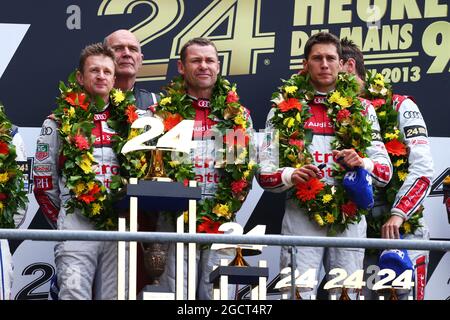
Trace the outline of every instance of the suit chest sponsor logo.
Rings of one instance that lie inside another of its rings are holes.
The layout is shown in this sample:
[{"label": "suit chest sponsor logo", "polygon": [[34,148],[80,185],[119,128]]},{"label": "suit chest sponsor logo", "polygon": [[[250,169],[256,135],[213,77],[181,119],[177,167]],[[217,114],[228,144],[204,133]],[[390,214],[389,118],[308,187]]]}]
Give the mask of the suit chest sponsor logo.
[{"label": "suit chest sponsor logo", "polygon": [[[310,109],[311,107],[311,112],[312,116],[307,120],[306,120],[304,125],[305,129],[311,129],[314,134],[321,135],[333,135],[334,133],[333,123],[330,120],[326,112],[326,107],[322,104],[311,104]],[[317,97],[314,99],[324,99],[321,97]]]},{"label": "suit chest sponsor logo", "polygon": [[49,145],[40,143],[41,144],[37,144],[37,150],[36,148],[35,158],[40,161],[42,161],[48,158],[49,156]]},{"label": "suit chest sponsor logo", "polygon": [[33,167],[35,172],[51,172],[51,165],[49,164],[44,164],[40,165],[38,164]]},{"label": "suit chest sponsor logo", "polygon": [[52,178],[51,176],[35,176],[34,178],[35,188],[38,190],[49,190],[53,189]]}]

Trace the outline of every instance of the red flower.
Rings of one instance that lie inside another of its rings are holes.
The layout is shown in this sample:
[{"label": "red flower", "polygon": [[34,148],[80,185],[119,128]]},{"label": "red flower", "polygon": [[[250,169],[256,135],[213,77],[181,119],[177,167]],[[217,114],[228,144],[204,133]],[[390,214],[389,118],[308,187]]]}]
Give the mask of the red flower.
[{"label": "red flower", "polygon": [[2,201],[8,198],[8,196],[6,194],[2,193],[0,193],[0,201]]},{"label": "red flower", "polygon": [[379,109],[378,108],[386,103],[385,99],[373,99],[375,100],[371,100],[371,103],[375,109]]},{"label": "red flower", "polygon": [[239,101],[239,97],[235,91],[229,91],[227,95],[226,102],[227,103],[234,103]]},{"label": "red flower", "polygon": [[406,155],[407,153],[406,146],[401,142],[397,139],[395,139],[385,143],[385,146],[388,152],[389,153],[393,155],[399,156]]},{"label": "red flower", "polygon": [[74,106],[78,106],[85,110],[87,110],[89,103],[90,102],[86,101],[86,95],[83,93],[79,93],[71,92],[66,96],[65,101],[67,101],[70,105]]},{"label": "red flower", "polygon": [[351,113],[346,109],[345,109],[338,111],[337,116],[337,121],[340,122],[341,122],[346,119],[350,117]]},{"label": "red flower", "polygon": [[231,188],[233,193],[237,194],[243,191],[243,189],[247,187],[248,184],[246,180],[242,179],[238,181],[233,181],[231,184]]},{"label": "red flower", "polygon": [[80,150],[86,150],[90,148],[89,142],[87,140],[84,136],[77,134],[74,138],[76,147]]},{"label": "red flower", "polygon": [[100,192],[100,189],[98,185],[96,183],[91,190],[87,193],[79,196],[78,199],[86,203],[87,204],[96,200],[96,199],[94,196]]},{"label": "red flower", "polygon": [[167,131],[171,130],[174,127],[183,120],[183,118],[180,114],[176,114],[168,113],[167,117],[164,120],[164,130]]},{"label": "red flower", "polygon": [[133,105],[128,105],[125,111],[126,116],[128,117],[127,122],[131,124],[138,118],[138,116],[136,112],[136,107]]},{"label": "red flower", "polygon": [[217,234],[219,233],[223,233],[223,232],[218,230],[221,224],[222,223],[218,222],[212,220],[208,217],[207,216],[203,216],[202,218],[203,222],[202,223],[198,225],[197,230],[198,233],[213,233]]},{"label": "red flower", "polygon": [[3,141],[0,141],[0,154],[7,155],[9,154],[9,145]]},{"label": "red flower", "polygon": [[292,145],[299,147],[297,148],[301,150],[302,150],[304,146],[304,141],[297,139],[291,139],[293,138],[289,139],[289,144]]},{"label": "red flower", "polygon": [[290,98],[287,100],[285,100],[281,102],[278,106],[281,112],[286,112],[292,109],[298,109],[300,112],[302,108],[302,105],[298,99],[294,98]]},{"label": "red flower", "polygon": [[86,203],[86,204],[90,204],[92,202],[96,200],[95,197],[94,197],[90,194],[83,194],[78,197],[78,199]]},{"label": "red flower", "polygon": [[96,183],[91,190],[88,192],[92,195],[95,195],[99,193],[100,192],[100,188]]},{"label": "red flower", "polygon": [[351,201],[349,201],[345,204],[342,204],[341,207],[343,214],[349,218],[354,218],[358,210],[356,204]]},{"label": "red flower", "polygon": [[318,193],[323,189],[324,185],[319,179],[315,178],[314,178],[302,183],[300,183],[296,185],[297,190],[296,194],[297,198],[303,201],[311,200],[315,199]]}]

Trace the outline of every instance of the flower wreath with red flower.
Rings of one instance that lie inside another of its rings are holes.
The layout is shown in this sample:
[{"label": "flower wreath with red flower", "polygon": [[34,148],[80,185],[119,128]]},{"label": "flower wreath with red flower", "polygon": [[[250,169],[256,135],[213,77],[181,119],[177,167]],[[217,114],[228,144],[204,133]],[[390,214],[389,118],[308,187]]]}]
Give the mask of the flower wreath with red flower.
[{"label": "flower wreath with red flower", "polygon": [[15,228],[14,219],[14,215],[21,209],[25,210],[27,201],[28,201],[26,193],[24,190],[24,178],[23,173],[16,161],[16,150],[12,140],[11,134],[12,124],[6,116],[4,112],[4,107],[0,102],[0,228]]},{"label": "flower wreath with red flower", "polygon": [[95,113],[103,111],[105,107],[104,101],[98,97],[92,98],[78,85],[74,72],[69,76],[67,85],[61,81],[59,87],[60,95],[57,99],[58,106],[54,111],[52,116],[59,126],[58,132],[62,142],[61,153],[64,160],[61,171],[66,180],[66,186],[70,192],[71,196],[66,205],[67,213],[73,213],[75,209],[79,209],[83,215],[95,224],[96,229],[103,230],[113,230],[117,228],[117,213],[113,206],[123,195],[123,188],[129,177],[142,177],[146,172],[148,160],[143,151],[131,152],[125,155],[119,153],[123,146],[128,140],[140,134],[143,129],[132,129],[131,125],[138,117],[136,111],[134,94],[130,91],[124,92],[118,89],[113,89],[110,94],[110,117],[107,124],[117,133],[112,138],[112,148],[116,152],[120,165],[120,174],[112,176],[109,193],[105,187],[102,181],[98,180],[94,170],[96,163],[93,153],[93,145],[96,137],[92,135]]},{"label": "flower wreath with red flower", "polygon": [[[283,80],[283,83],[272,96],[274,115],[270,121],[278,132],[279,138],[280,167],[290,167],[297,168],[314,162],[308,148],[312,141],[312,131],[304,127],[305,121],[312,116],[308,103],[314,99],[315,91],[310,82],[309,74],[294,74],[287,80]],[[332,235],[342,231],[350,224],[359,222],[362,215],[367,214],[367,210],[360,209],[350,200],[343,187],[342,182],[345,171],[340,165],[334,163],[332,172],[336,185],[329,185],[318,179],[311,179],[305,183],[299,184],[290,190],[290,195],[310,218],[322,227],[328,226],[328,233]],[[359,89],[355,76],[347,74],[339,73],[335,90],[328,94],[324,104],[328,107],[327,113],[334,126],[335,137],[331,144],[331,149],[354,149],[362,156],[366,156],[365,151],[371,142],[371,126],[364,114],[365,109],[358,97]]]},{"label": "flower wreath with red flower", "polygon": [[[368,236],[379,238],[381,235],[381,226],[391,217],[390,210],[395,200],[396,195],[403,184],[408,174],[409,165],[407,148],[403,141],[403,133],[399,130],[398,113],[393,105],[393,96],[391,84],[386,83],[382,74],[368,71],[366,75],[366,79],[364,91],[364,97],[371,100],[376,112],[380,126],[382,138],[393,165],[393,176],[389,183],[384,189],[384,194],[388,207],[386,212],[377,218],[371,217],[368,220]],[[414,233],[421,225],[419,220],[423,215],[424,206],[420,206],[408,220],[404,222],[400,228],[400,233],[405,234]]]},{"label": "flower wreath with red flower", "polygon": [[[216,193],[214,197],[201,200],[197,206],[197,232],[204,233],[218,233],[219,226],[226,222],[234,221],[235,213],[239,210],[249,191],[256,168],[256,164],[248,160],[249,156],[249,147],[251,131],[251,124],[244,107],[240,103],[236,89],[236,85],[219,76],[216,82],[210,101],[211,111],[209,117],[217,122],[211,130],[223,137],[223,148],[218,151],[218,159],[225,158],[225,153],[237,151],[237,160],[232,163],[221,163],[222,172]],[[163,119],[165,133],[184,119],[191,120],[195,118],[195,110],[192,104],[192,98],[187,95],[183,78],[179,76],[173,79],[161,94],[161,99],[155,107],[155,114]],[[192,180],[195,176],[192,163],[183,163],[171,160],[171,153],[164,153],[164,163],[169,177],[176,181]],[[233,133],[242,138],[235,139]]]}]

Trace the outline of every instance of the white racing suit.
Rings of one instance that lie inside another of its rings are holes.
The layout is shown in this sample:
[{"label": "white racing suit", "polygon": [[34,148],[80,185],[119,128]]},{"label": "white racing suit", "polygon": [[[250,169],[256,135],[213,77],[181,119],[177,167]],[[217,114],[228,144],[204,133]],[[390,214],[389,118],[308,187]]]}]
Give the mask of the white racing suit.
[{"label": "white racing suit", "polygon": [[[0,239],[0,300],[7,300],[12,299],[11,295],[11,291],[13,279],[13,263],[8,240],[6,239]],[[15,147],[16,151],[16,161],[26,161],[27,159],[25,151],[25,147],[23,139],[21,135],[17,132],[17,128],[13,126],[12,135],[12,142]],[[21,214],[15,214],[14,218],[16,226],[21,221],[20,217],[25,215]]]},{"label": "white racing suit", "polygon": [[[317,278],[322,262],[327,273],[334,268],[343,268],[349,276],[355,271],[363,268],[364,248],[351,248],[297,247],[297,252],[295,258],[296,268],[302,276],[308,269],[315,269]],[[334,161],[330,142],[334,139],[334,127],[327,114],[327,107],[322,103],[326,97],[318,94],[310,104],[312,116],[305,123],[305,129],[312,129],[313,135],[312,141],[308,148],[316,166],[323,163],[327,166],[322,169],[324,180],[328,185],[336,183],[332,177],[332,166]],[[266,131],[267,146],[263,150],[262,160],[257,178],[262,188],[272,192],[282,192],[290,189],[294,186],[290,179],[295,169],[290,167],[278,168],[276,155],[278,155],[277,144],[269,142],[275,141],[273,125],[270,120],[274,114],[272,109],[268,116]],[[293,200],[288,198],[282,223],[281,232],[284,235],[315,236],[327,236],[327,228],[318,226],[315,222],[310,220],[303,210]],[[364,167],[371,175],[373,182],[378,185],[383,186],[387,184],[391,178],[392,166],[383,143],[379,139],[373,141],[366,151],[369,157],[364,159]],[[336,235],[336,237],[349,237],[366,238],[366,221],[364,215],[358,224],[350,224],[346,230]],[[366,107],[365,115],[372,124],[373,136],[379,136],[379,125],[373,107],[365,100],[361,100]],[[291,257],[288,251],[289,247],[284,245],[281,249],[280,260],[280,270],[290,266]],[[311,290],[300,290],[300,298],[307,299],[317,295],[317,285]],[[355,293],[350,293],[351,298],[355,297]]]},{"label": "white racing suit", "polygon": [[[403,143],[407,146],[409,167],[407,177],[396,195],[392,208],[388,208],[385,202],[376,202],[371,214],[376,217],[387,212],[401,217],[408,220],[413,214],[423,203],[430,191],[434,172],[432,159],[426,124],[418,107],[414,101],[408,96],[393,95],[393,106],[399,114],[397,115],[399,131],[403,134]],[[418,300],[424,300],[427,273],[427,268],[429,252],[425,250],[414,250],[410,249],[408,254],[415,268],[415,283],[413,296]],[[428,240],[430,236],[428,228],[425,223],[423,216],[420,221],[421,227],[416,230],[414,234],[403,235],[403,239]],[[404,292],[398,297],[401,299],[406,299],[410,292]],[[373,259],[367,258],[376,263]]]},{"label": "white racing suit", "polygon": [[[89,300],[93,299],[102,300],[117,299],[117,242],[109,241],[61,241],[55,247],[55,256],[56,272],[59,288],[59,300]],[[94,230],[94,224],[77,209],[71,214],[66,213],[65,204],[70,198],[69,190],[65,185],[67,180],[60,174],[64,159],[61,154],[61,140],[58,130],[58,123],[49,117],[44,121],[41,134],[38,138],[34,169],[34,193],[42,211],[51,220],[57,219],[57,229],[62,230]],[[109,106],[104,111],[94,115],[94,127],[91,134],[95,136],[93,155],[96,161],[95,168],[97,179],[109,190],[112,176],[119,174],[120,168],[116,155],[112,148],[111,139],[115,132],[106,124],[109,117]],[[143,115],[146,111],[137,109],[138,114]]]},{"label": "white racing suit", "polygon": [[[193,98],[193,105],[196,111],[193,137],[196,142],[196,149],[191,151],[191,160],[194,166],[195,178],[202,191],[202,199],[214,197],[220,178],[222,174],[221,169],[214,168],[215,160],[215,141],[211,139],[213,135],[211,129],[217,122],[209,118],[210,110],[209,101],[204,99],[198,99]],[[212,300],[213,296],[213,284],[209,282],[209,278],[214,266],[220,266],[220,259],[227,259],[230,261],[234,258],[235,250],[233,249],[214,250],[206,249],[197,249],[196,298],[200,300]],[[170,243],[168,257],[165,270],[160,280],[161,284],[168,287],[170,291],[175,292],[175,254],[176,244]],[[174,223],[167,220],[159,224],[158,231],[175,231]],[[187,299],[187,259],[185,258],[184,265],[185,274],[184,285],[184,298]],[[233,299],[233,286],[229,285],[229,298]],[[185,257],[187,256],[187,250],[185,250]],[[248,119],[250,116],[246,110]],[[161,215],[161,217],[167,217],[167,215]],[[247,128],[249,131],[253,128]]]}]

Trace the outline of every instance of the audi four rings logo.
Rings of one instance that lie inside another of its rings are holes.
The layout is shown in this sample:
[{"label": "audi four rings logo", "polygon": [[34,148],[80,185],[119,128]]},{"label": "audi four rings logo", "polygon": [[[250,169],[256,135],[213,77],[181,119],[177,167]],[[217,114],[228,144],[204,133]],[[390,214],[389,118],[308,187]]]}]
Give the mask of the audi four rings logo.
[{"label": "audi four rings logo", "polygon": [[403,113],[403,117],[406,119],[422,119],[421,113],[417,111],[406,111]]},{"label": "audi four rings logo", "polygon": [[40,135],[42,136],[47,135],[51,135],[53,131],[54,130],[50,127],[42,127]]}]

